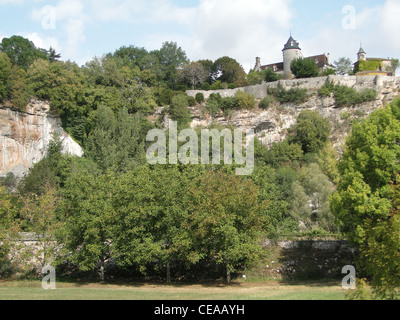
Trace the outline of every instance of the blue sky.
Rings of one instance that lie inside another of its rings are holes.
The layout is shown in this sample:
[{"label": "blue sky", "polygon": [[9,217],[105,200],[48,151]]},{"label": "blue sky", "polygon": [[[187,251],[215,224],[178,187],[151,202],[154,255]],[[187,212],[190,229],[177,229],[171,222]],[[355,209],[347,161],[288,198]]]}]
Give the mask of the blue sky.
[{"label": "blue sky", "polygon": [[0,0],[0,38],[17,34],[29,38],[39,47],[47,48],[51,46],[61,53],[64,60],[68,59],[82,64],[96,56],[111,52],[124,45],[135,45],[150,50],[160,48],[164,41],[174,41],[185,50],[190,60],[207,59],[216,59],[225,55],[235,58],[245,67],[246,71],[254,65],[256,56],[260,56],[263,64],[282,61],[282,49],[289,36],[291,29],[293,35],[300,43],[304,56],[325,53],[331,53],[333,61],[343,56],[351,58],[354,62],[361,42],[368,55],[373,57],[400,58],[400,43],[398,33],[400,29],[400,0],[341,0],[337,1],[305,0],[109,0]]}]

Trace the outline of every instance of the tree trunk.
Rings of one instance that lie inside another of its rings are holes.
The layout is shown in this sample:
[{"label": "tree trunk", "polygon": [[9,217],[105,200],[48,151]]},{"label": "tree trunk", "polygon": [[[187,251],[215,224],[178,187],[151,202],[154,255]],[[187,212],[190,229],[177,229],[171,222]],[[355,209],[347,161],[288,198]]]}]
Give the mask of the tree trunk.
[{"label": "tree trunk", "polygon": [[168,261],[167,266],[166,276],[167,278],[167,284],[171,284],[172,283],[171,279],[170,264]]},{"label": "tree trunk", "polygon": [[104,265],[104,261],[103,259],[101,263],[100,274],[101,282],[104,282],[105,276]]},{"label": "tree trunk", "polygon": [[231,281],[231,271],[229,265],[227,265],[226,268],[227,274],[226,272],[226,277],[227,283],[230,283]]}]

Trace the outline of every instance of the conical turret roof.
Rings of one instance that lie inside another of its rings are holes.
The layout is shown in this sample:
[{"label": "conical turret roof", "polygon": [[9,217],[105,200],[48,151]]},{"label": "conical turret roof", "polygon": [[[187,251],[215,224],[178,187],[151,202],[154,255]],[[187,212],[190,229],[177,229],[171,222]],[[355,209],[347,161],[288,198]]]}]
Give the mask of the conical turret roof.
[{"label": "conical turret roof", "polygon": [[297,42],[291,35],[283,50],[294,49],[302,50],[301,49],[299,46],[299,42]]}]

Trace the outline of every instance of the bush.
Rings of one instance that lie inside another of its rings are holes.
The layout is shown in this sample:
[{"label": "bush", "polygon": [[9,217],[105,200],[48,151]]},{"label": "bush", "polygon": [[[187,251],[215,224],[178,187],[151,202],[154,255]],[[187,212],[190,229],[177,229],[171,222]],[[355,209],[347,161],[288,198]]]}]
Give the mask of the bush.
[{"label": "bush", "polygon": [[331,132],[331,126],[329,120],[323,117],[318,111],[313,111],[307,110],[302,112],[301,112],[297,119],[297,124],[291,128],[290,137],[291,142],[299,144],[304,152],[305,153],[317,153],[324,147],[328,140]]},{"label": "bush", "polygon": [[238,107],[238,99],[235,97],[229,97],[221,99],[220,104],[221,108],[225,113],[225,111],[234,109]]},{"label": "bush", "polygon": [[307,78],[316,77],[319,75],[319,71],[317,66],[313,59],[308,58],[308,59],[299,58],[299,59],[294,60],[291,64],[291,69],[292,73],[297,77],[295,78]]},{"label": "bush", "polygon": [[211,85],[208,83],[204,83],[201,88],[202,90],[207,91],[211,90]]},{"label": "bush", "polygon": [[273,88],[269,88],[267,93],[273,96],[281,103],[288,103],[301,104],[307,101],[308,97],[307,93],[307,89],[294,88],[287,90],[281,87],[277,89]]},{"label": "bush", "polygon": [[267,110],[265,109],[267,109],[274,103],[275,99],[271,96],[267,96],[266,98],[262,99],[259,105],[259,108]]},{"label": "bush", "polygon": [[198,94],[197,92],[195,99],[197,102],[198,103],[200,104],[204,102],[205,100],[204,94],[200,92]]},{"label": "bush", "polygon": [[188,98],[188,105],[191,107],[196,106],[197,102],[195,98],[190,96]]},{"label": "bush", "polygon": [[238,107],[241,109],[245,110],[249,110],[254,109],[255,105],[255,98],[253,95],[249,94],[246,93],[242,91],[238,91],[236,95]]},{"label": "bush", "polygon": [[375,90],[367,88],[359,92],[353,88],[348,87],[343,85],[335,85],[332,83],[328,83],[319,89],[319,95],[322,97],[329,96],[333,93],[338,107],[347,107],[366,102],[375,100],[377,96],[377,92]]},{"label": "bush", "polygon": [[188,100],[187,95],[183,94],[182,94],[174,96],[171,100],[171,105],[169,111],[172,120],[177,121],[179,127],[186,126],[191,120],[191,114],[187,107],[188,107]]}]

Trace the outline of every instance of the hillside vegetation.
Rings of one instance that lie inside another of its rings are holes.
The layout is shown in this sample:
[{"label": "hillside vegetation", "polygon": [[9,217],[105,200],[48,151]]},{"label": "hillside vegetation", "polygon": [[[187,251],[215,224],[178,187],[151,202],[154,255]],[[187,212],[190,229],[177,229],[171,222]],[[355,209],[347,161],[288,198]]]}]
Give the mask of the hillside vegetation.
[{"label": "hillside vegetation", "polygon": [[[235,176],[236,165],[149,165],[146,160],[146,133],[153,128],[164,129],[161,117],[154,119],[155,107],[165,106],[164,110],[182,129],[190,127],[191,115],[188,106],[201,105],[206,114],[214,114],[238,109],[251,110],[257,105],[266,109],[273,103],[300,103],[306,99],[306,92],[278,90],[271,92],[269,98],[257,104],[253,96],[242,92],[232,99],[214,95],[204,102],[204,97],[189,98],[184,91],[189,88],[215,88],[249,85],[249,78],[235,59],[224,57],[214,61],[190,62],[185,53],[176,43],[165,42],[160,50],[150,51],[132,46],[123,47],[102,57],[96,57],[83,66],[61,61],[59,54],[34,47],[29,41],[20,37],[4,39],[0,47],[0,99],[12,101],[13,108],[23,111],[29,99],[34,98],[50,101],[52,111],[62,117],[64,129],[86,150],[83,159],[61,154],[60,142],[55,136],[46,158],[32,168],[29,175],[19,181],[10,175],[2,181],[0,192],[1,238],[5,240],[0,252],[0,276],[7,276],[16,271],[15,260],[6,258],[12,251],[18,232],[32,232],[42,236],[38,239],[44,244],[40,264],[54,263],[62,274],[68,275],[100,273],[103,280],[111,266],[117,275],[161,278],[167,281],[225,278],[227,281],[258,261],[261,252],[260,239],[293,236],[311,237],[343,234],[366,254],[361,266],[377,287],[388,284],[392,290],[399,284],[392,278],[393,274],[383,264],[378,274],[373,266],[381,256],[391,266],[395,252],[383,250],[375,241],[380,238],[385,246],[398,248],[397,225],[397,178],[398,168],[400,105],[398,101],[361,122],[357,118],[352,124],[355,133],[348,140],[345,153],[340,161],[329,139],[332,129],[330,122],[318,112],[308,110],[301,112],[285,140],[268,148],[255,140],[255,169],[251,176]],[[355,93],[349,89],[328,85],[319,91],[321,95],[334,95],[339,108],[376,99],[373,91]],[[10,48],[23,47],[24,59]],[[381,237],[385,228],[394,232],[387,239]],[[210,128],[226,129],[213,123]]]}]

